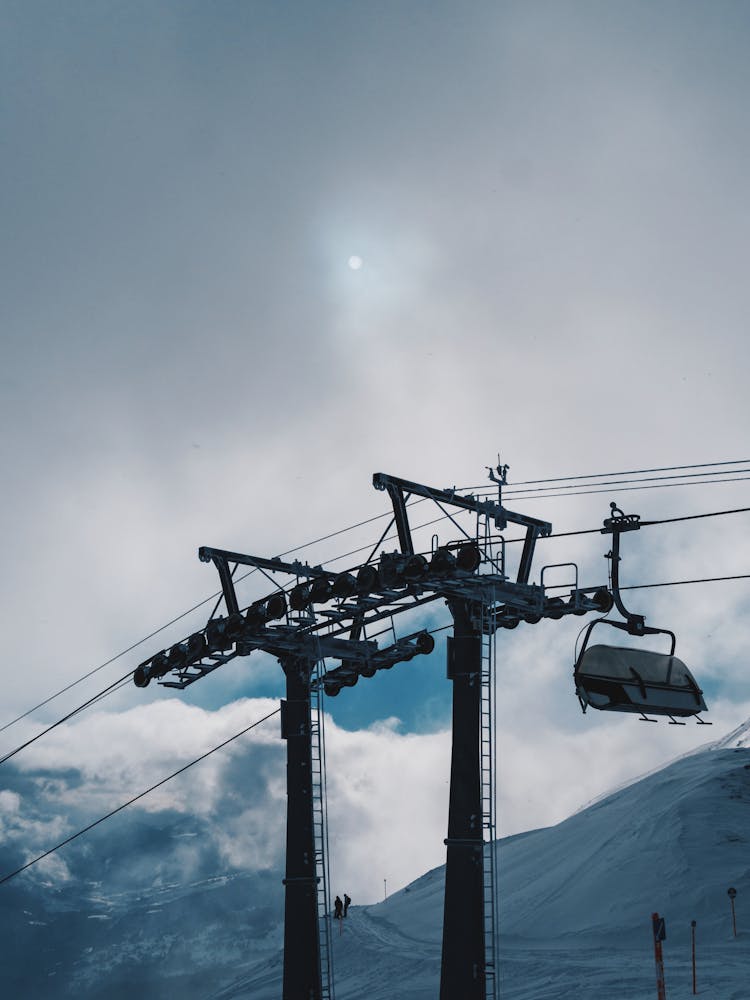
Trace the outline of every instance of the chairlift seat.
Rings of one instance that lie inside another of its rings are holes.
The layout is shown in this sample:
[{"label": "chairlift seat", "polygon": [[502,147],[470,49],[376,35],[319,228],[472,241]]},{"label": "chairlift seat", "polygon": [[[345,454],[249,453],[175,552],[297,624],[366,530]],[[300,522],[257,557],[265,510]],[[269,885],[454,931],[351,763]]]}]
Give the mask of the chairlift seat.
[{"label": "chairlift seat", "polygon": [[587,705],[600,710],[665,716],[690,717],[707,710],[702,692],[684,662],[672,654],[664,654],[647,650],[598,644],[591,646],[585,645],[575,667],[576,692],[585,711]]}]

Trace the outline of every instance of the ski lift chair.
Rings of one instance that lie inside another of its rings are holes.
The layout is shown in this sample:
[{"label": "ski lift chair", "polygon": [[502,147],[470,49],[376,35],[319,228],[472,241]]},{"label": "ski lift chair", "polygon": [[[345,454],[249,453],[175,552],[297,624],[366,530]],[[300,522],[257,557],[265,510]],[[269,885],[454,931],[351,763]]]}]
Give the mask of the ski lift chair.
[{"label": "ski lift chair", "polygon": [[[638,515],[625,515],[612,503],[612,518],[605,519],[602,533],[613,534],[612,550],[607,556],[611,561],[612,594],[615,605],[626,621],[617,621],[606,618],[595,619],[586,629],[583,642],[575,661],[574,676],[576,692],[583,711],[589,706],[599,710],[638,713],[644,721],[655,721],[646,715],[666,716],[676,725],[676,718],[693,717],[700,723],[705,724],[697,715],[707,709],[702,692],[685,663],[675,655],[676,637],[670,630],[646,626],[644,617],[629,612],[623,604],[619,588],[619,536],[622,531],[637,530],[640,526]],[[669,653],[660,653],[648,649],[591,643],[593,630],[599,626],[613,628],[638,638],[654,635],[667,635],[671,641]]]},{"label": "ski lift chair", "polygon": [[[588,706],[602,710],[666,716],[670,718],[696,716],[707,709],[702,692],[685,663],[674,655],[675,635],[665,630],[646,627],[636,633],[630,632],[629,623],[597,619],[588,626],[583,644],[575,665],[574,675],[577,695],[584,713]],[[648,635],[660,633],[672,636],[670,653],[658,653],[650,650],[590,643],[594,627],[604,625],[623,629],[631,634]]]}]

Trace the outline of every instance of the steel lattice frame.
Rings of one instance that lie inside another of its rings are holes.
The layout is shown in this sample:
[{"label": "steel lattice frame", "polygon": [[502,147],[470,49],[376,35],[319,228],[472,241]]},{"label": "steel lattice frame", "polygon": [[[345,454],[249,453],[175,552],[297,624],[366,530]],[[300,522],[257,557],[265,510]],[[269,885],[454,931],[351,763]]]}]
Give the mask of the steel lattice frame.
[{"label": "steel lattice frame", "polygon": [[[348,572],[338,573],[316,566],[207,547],[199,549],[200,560],[214,563],[219,574],[226,616],[212,617],[203,630],[145,660],[133,674],[136,685],[144,688],[153,678],[166,687],[183,689],[234,658],[260,649],[277,657],[286,677],[286,698],[282,703],[282,736],[287,742],[287,840],[285,890],[284,1000],[320,1000],[331,995],[322,980],[316,882],[311,753],[311,694],[315,683],[331,694],[396,663],[433,650],[434,642],[424,630],[402,637],[383,649],[366,635],[370,626],[444,598],[453,618],[454,634],[448,645],[448,675],[453,687],[453,730],[440,1000],[484,1000],[486,967],[483,921],[483,852],[480,742],[480,701],[481,641],[483,633],[527,622],[603,610],[610,599],[606,591],[574,587],[567,601],[546,596],[544,586],[528,582],[537,538],[551,534],[551,524],[507,510],[500,501],[504,475],[498,482],[498,502],[431,487],[379,473],[373,477],[374,488],[389,492],[401,549],[381,554],[377,568],[370,560]],[[445,508],[473,512],[501,532],[512,522],[527,531],[515,578],[510,579],[479,536],[468,536]],[[414,550],[406,502],[413,496],[432,500],[465,535],[433,551],[429,561]],[[243,565],[293,578],[295,582],[240,610],[233,580],[234,568]],[[315,665],[335,659],[340,665],[318,671],[318,681],[312,681]]]}]

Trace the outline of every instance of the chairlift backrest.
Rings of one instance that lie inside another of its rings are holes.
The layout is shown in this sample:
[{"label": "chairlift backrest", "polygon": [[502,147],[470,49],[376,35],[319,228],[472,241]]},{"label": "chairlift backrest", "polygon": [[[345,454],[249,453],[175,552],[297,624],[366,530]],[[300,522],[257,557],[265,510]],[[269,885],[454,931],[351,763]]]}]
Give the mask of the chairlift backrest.
[{"label": "chairlift backrest", "polygon": [[575,672],[576,691],[584,711],[587,705],[603,710],[670,716],[693,716],[707,709],[702,693],[685,663],[672,653],[660,653],[649,650],[585,643],[576,663]]}]

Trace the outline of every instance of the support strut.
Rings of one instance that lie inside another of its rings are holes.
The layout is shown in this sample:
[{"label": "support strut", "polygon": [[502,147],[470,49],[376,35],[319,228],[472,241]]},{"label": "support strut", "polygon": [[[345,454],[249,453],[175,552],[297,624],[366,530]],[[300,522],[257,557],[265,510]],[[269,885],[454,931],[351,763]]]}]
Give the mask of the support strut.
[{"label": "support strut", "polygon": [[319,935],[313,806],[311,721],[311,677],[315,662],[303,657],[290,656],[280,660],[286,676],[286,700],[282,702],[282,736],[287,742],[287,812],[284,943],[283,1000],[322,1000],[322,986]]},{"label": "support strut", "polygon": [[451,601],[450,606],[454,622],[454,637],[448,641],[448,676],[453,686],[453,728],[448,829],[447,839],[440,1000],[486,1000],[484,918],[482,806],[480,756],[481,660],[481,635],[472,622],[471,603],[466,601]]}]

